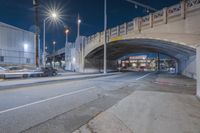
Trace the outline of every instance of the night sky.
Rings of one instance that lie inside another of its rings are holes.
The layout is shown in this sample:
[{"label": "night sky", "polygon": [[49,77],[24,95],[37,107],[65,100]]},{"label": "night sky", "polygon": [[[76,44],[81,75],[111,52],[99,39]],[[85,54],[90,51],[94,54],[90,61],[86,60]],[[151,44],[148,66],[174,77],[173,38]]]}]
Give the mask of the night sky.
[{"label": "night sky", "polygon": [[[69,39],[72,43],[75,40],[77,32],[77,28],[76,24],[77,18],[78,13],[79,13],[82,21],[81,26],[81,35],[87,36],[103,30],[104,18],[103,10],[104,0],[40,0],[41,4],[40,11],[40,17],[41,43],[42,41],[42,31],[43,27],[42,22],[45,17],[45,13],[46,7],[50,7],[50,5],[55,5],[61,9],[62,9],[62,19],[65,24],[69,27],[70,31],[69,35]],[[34,15],[33,4],[32,0],[0,0],[1,4],[0,5],[0,21],[29,31],[34,31]],[[139,7],[136,9],[134,5],[130,3],[126,2],[126,0],[107,0],[108,4],[108,27],[113,27],[128,21],[130,21],[135,17],[147,15],[144,9]],[[65,39],[64,30],[62,24],[53,24],[47,23],[46,35],[46,39],[48,47],[48,51],[52,51],[52,41],[56,40],[57,44],[56,49],[64,47]],[[161,9],[163,8],[180,2],[180,0],[135,0],[142,3],[147,4],[157,9]]]}]

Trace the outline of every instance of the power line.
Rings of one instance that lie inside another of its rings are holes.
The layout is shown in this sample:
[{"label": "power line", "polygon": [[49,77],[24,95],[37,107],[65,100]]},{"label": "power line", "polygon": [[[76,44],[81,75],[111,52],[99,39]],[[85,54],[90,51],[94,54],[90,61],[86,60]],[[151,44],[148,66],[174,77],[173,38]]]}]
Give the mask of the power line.
[{"label": "power line", "polygon": [[125,0],[130,3],[135,4],[135,7],[139,6],[145,8],[149,10],[156,11],[158,10],[148,5],[143,4],[138,2],[134,0]]}]

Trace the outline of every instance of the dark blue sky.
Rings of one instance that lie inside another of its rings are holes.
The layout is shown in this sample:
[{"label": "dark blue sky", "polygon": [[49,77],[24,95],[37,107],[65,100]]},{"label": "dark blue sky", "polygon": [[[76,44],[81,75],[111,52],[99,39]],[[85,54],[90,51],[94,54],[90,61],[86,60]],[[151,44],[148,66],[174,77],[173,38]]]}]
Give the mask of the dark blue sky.
[{"label": "dark blue sky", "polygon": [[[74,41],[76,37],[77,31],[76,22],[78,12],[80,15],[82,20],[81,29],[81,35],[90,35],[103,30],[103,6],[104,0],[41,0],[42,7],[46,7],[55,3],[62,8],[63,12],[63,19],[64,23],[68,25],[70,29],[69,38],[70,41]],[[0,0],[1,4],[0,5],[0,21],[9,24],[13,25],[26,30],[33,31],[34,23],[34,11],[32,7],[32,0]],[[131,21],[134,17],[147,15],[143,8],[139,8],[135,9],[134,5],[129,3],[124,0],[107,0],[108,4],[108,27],[113,27],[117,25],[121,24],[127,21]],[[51,46],[54,39],[57,43],[57,49],[64,47],[65,39],[64,31],[62,25],[51,25],[47,23],[46,36],[47,36],[46,40],[50,51],[52,50]],[[142,3],[147,4],[157,9],[158,9],[178,3],[181,0],[135,0]],[[40,20],[41,38],[42,42],[42,21],[44,18],[44,8],[40,8]]]}]

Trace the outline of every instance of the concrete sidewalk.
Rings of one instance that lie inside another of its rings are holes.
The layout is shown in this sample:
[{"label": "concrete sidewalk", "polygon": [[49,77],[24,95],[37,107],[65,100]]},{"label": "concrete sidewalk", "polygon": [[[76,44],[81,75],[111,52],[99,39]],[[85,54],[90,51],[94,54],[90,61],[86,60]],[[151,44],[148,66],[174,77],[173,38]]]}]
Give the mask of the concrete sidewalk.
[{"label": "concrete sidewalk", "polygon": [[98,116],[91,120],[85,125],[81,127],[73,133],[200,133],[200,102],[194,95],[190,95],[170,93],[159,92],[141,91],[136,91],[106,111],[98,115]]},{"label": "concrete sidewalk", "polygon": [[109,73],[105,75],[106,74],[99,73],[101,74],[81,74],[83,75],[77,74],[69,75],[65,74],[65,76],[49,77],[44,77],[24,79],[20,79],[6,80],[0,81],[0,90],[11,88],[23,87],[28,86],[39,84],[45,83],[56,82],[63,81],[78,80],[90,78],[100,77],[105,76],[109,76],[117,74],[118,73]]},{"label": "concrete sidewalk", "polygon": [[185,77],[181,75],[164,74],[159,74],[156,80],[155,79],[155,83],[166,85],[166,84],[168,85],[183,86],[196,86],[196,80],[186,77]]}]

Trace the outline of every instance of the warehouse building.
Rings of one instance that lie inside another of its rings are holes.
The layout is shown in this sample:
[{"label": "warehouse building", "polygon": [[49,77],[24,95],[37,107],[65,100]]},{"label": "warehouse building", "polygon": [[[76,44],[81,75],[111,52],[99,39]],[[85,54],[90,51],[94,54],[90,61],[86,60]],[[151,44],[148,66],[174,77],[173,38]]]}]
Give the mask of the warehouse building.
[{"label": "warehouse building", "polygon": [[0,22],[0,64],[1,66],[10,65],[27,65],[34,66],[35,64],[35,34],[31,32],[27,31],[24,30],[7,24]]}]

